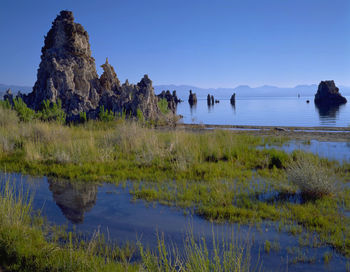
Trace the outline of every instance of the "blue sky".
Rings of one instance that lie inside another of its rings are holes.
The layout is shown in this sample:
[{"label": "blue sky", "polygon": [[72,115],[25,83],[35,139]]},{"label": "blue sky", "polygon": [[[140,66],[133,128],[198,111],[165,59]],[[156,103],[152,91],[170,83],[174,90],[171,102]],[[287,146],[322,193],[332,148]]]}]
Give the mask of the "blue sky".
[{"label": "blue sky", "polygon": [[254,86],[265,85],[290,86],[315,83],[328,79],[334,79],[338,85],[350,85],[350,0],[344,0],[191,0],[171,0],[77,1],[54,0],[46,1],[34,1],[0,0],[0,32],[1,36],[0,49],[0,83],[32,86],[36,79],[36,72],[40,62],[41,47],[52,22],[61,9],[66,9],[74,11],[75,21],[82,24],[89,34],[92,53],[100,74],[100,66],[107,56],[122,82],[127,78],[131,82],[138,82],[143,75],[147,73],[155,84],[187,84],[202,87],[233,87],[243,84]]}]

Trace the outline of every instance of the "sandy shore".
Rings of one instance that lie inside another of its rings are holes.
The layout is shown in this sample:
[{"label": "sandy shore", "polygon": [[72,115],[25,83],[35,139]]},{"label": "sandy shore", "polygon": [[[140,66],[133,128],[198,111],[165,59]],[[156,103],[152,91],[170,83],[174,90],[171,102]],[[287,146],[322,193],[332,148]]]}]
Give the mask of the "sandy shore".
[{"label": "sandy shore", "polygon": [[195,131],[203,131],[216,129],[227,130],[232,131],[232,133],[243,133],[260,136],[283,136],[288,137],[292,139],[299,140],[313,140],[339,142],[350,142],[350,127],[304,127],[264,126],[249,126],[221,125],[198,124],[177,124],[176,127],[178,129],[190,130]]}]

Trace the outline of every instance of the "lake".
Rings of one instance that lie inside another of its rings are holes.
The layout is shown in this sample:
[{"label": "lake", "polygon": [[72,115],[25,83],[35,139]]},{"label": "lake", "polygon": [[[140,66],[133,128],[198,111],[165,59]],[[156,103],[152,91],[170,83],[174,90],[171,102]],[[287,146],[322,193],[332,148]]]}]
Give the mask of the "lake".
[{"label": "lake", "polygon": [[[190,107],[187,99],[178,105],[177,109],[177,113],[183,116],[182,122],[188,124],[199,124],[232,125],[248,125],[271,126],[292,126],[315,127],[323,126],[324,127],[346,127],[350,126],[350,102],[342,106],[319,108],[314,103],[314,96],[308,97],[236,97],[236,104],[232,106],[228,97],[215,97],[221,102],[208,107],[206,98],[200,97],[196,105]],[[350,97],[346,96],[347,100],[350,101]],[[306,103],[307,99],[311,102]]]}]

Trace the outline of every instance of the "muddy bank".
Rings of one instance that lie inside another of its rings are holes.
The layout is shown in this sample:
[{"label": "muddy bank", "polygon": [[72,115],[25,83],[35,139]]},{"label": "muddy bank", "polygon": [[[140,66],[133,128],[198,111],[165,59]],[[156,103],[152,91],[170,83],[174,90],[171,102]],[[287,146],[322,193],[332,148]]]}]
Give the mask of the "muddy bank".
[{"label": "muddy bank", "polygon": [[176,127],[178,129],[190,130],[195,131],[202,131],[218,129],[225,130],[229,130],[235,133],[242,133],[254,135],[259,136],[279,136],[288,137],[292,139],[299,140],[310,140],[327,141],[342,142],[346,142],[350,141],[350,127],[286,127],[278,126],[280,127],[272,126],[252,126],[230,125],[221,125],[199,124],[177,124]]}]

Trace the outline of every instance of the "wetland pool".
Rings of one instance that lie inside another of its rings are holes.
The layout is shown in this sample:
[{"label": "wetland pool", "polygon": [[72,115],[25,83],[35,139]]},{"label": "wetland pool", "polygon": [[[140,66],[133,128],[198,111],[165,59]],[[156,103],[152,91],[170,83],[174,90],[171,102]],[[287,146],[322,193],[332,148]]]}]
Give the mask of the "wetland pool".
[{"label": "wetland pool", "polygon": [[[133,200],[128,187],[116,186],[112,184],[106,184],[69,182],[42,177],[34,177],[18,174],[8,174],[0,173],[0,179],[2,185],[7,181],[24,190],[33,193],[33,209],[41,209],[41,214],[47,218],[48,222],[59,225],[66,225],[68,231],[75,231],[80,232],[89,237],[98,229],[113,241],[122,244],[127,242],[136,243],[139,239],[145,246],[155,249],[157,242],[157,232],[164,235],[166,244],[174,244],[181,251],[187,231],[191,229],[196,238],[204,237],[208,243],[209,251],[213,234],[223,237],[227,240],[232,238],[232,230],[235,234],[234,237],[243,241],[252,241],[251,258],[253,262],[260,258],[262,265],[263,271],[345,271],[349,264],[350,260],[335,252],[329,247],[299,246],[298,237],[282,231],[278,232],[275,224],[267,222],[254,226],[230,224],[220,224],[212,223],[196,215],[185,215],[183,210],[161,205],[157,203],[148,203],[142,200]],[[264,245],[267,240],[277,246],[268,253],[264,251]],[[326,252],[332,252],[333,256],[328,264],[324,263],[323,257]]]}]

